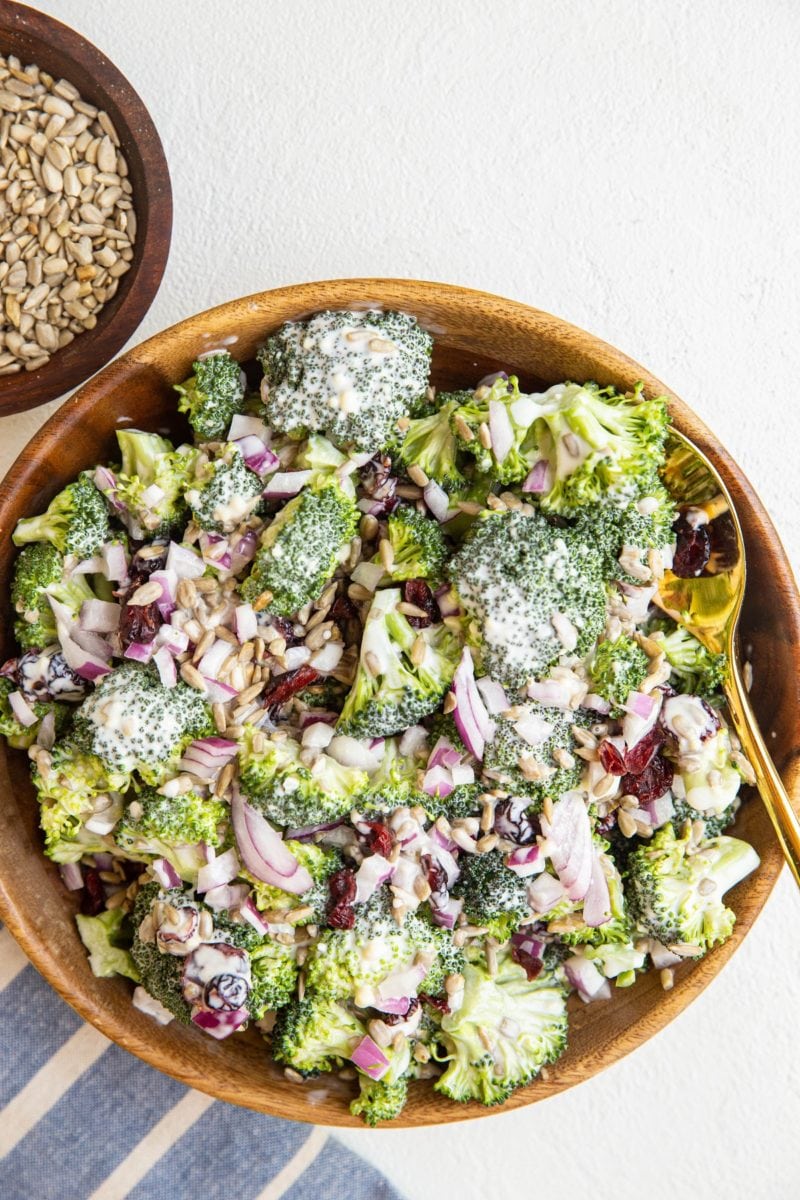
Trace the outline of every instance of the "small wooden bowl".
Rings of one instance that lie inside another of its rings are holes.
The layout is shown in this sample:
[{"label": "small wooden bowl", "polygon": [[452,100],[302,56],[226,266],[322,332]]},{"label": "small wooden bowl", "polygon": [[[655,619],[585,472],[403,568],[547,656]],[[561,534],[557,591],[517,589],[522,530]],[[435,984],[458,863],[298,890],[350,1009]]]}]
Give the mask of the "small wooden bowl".
[{"label": "small wooden bowl", "polygon": [[109,114],[118,133],[129,171],[137,220],[137,235],[131,269],[123,276],[117,294],[101,309],[95,329],[80,334],[36,371],[0,376],[0,417],[32,408],[65,394],[104,366],[131,337],[149,308],[159,288],[168,257],[172,225],[172,199],[169,173],[160,138],[142,100],[116,66],[93,44],[57,20],[25,5],[0,0],[0,54],[17,56],[25,66],[34,63],[57,79],[64,78],[76,86],[84,100]]},{"label": "small wooden bowl", "polygon": [[[19,517],[41,511],[52,495],[83,469],[114,455],[116,425],[133,423],[143,428],[179,428],[171,385],[185,378],[197,353],[226,344],[242,362],[252,359],[256,347],[284,320],[303,317],[321,309],[380,306],[412,312],[436,336],[432,377],[439,386],[466,386],[500,368],[516,368],[524,386],[545,385],[568,378],[629,387],[641,378],[650,396],[668,390],[645,370],[595,337],[540,311],[488,294],[431,283],[374,279],[325,282],[289,287],[237,300],[182,322],[127,353],[88,383],[37,433],[0,487],[0,589],[8,621],[8,578],[14,554],[9,535]],[[162,1029],[131,1006],[128,982],[93,978],[72,920],[76,901],[61,885],[56,868],[43,857],[25,755],[1,750],[0,761],[0,914],[40,971],[77,1011],[120,1045],[179,1080],[223,1100],[291,1119],[335,1125],[359,1125],[346,1108],[350,1092],[339,1080],[323,1078],[302,1087],[287,1081],[273,1064],[256,1032],[217,1042],[175,1023]],[[672,419],[716,461],[733,495],[746,534],[750,571],[741,634],[755,665],[753,703],[787,787],[800,792],[800,604],[789,566],[775,530],[743,474],[696,416],[672,395]],[[640,1045],[679,1014],[720,971],[746,935],[766,901],[782,866],[781,854],[765,811],[756,797],[743,807],[734,830],[753,843],[761,857],[761,868],[730,895],[738,919],[733,938],[699,962],[679,968],[673,991],[664,992],[654,971],[607,1002],[587,1006],[572,1000],[570,1048],[547,1077],[514,1094],[503,1110],[534,1103],[585,1080]],[[478,1105],[453,1104],[423,1082],[412,1086],[408,1106],[395,1125],[414,1127],[480,1117],[488,1111]]]}]

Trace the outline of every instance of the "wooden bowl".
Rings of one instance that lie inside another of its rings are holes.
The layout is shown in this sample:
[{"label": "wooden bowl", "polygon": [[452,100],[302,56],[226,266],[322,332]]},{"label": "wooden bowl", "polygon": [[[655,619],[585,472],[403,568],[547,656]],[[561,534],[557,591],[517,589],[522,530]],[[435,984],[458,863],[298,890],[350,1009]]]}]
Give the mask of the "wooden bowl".
[{"label": "wooden bowl", "polygon": [[30,409],[65,394],[106,364],[131,337],[149,308],[159,288],[168,257],[172,224],[172,199],[169,172],[159,136],[143,102],[125,77],[99,49],[66,25],[28,6],[0,0],[0,54],[18,56],[24,65],[35,63],[57,79],[64,78],[79,88],[82,99],[107,112],[115,125],[129,169],[137,222],[137,235],[131,268],[122,278],[117,293],[103,308],[94,329],[80,334],[38,370],[0,377],[0,416]]},{"label": "wooden bowl", "polygon": [[[172,384],[186,377],[198,352],[225,344],[244,362],[279,323],[327,308],[383,306],[412,312],[436,336],[432,375],[439,386],[471,385],[484,374],[508,366],[519,371],[524,385],[547,385],[566,378],[630,387],[641,378],[650,396],[668,390],[637,364],[591,335],[530,307],[487,294],[431,283],[374,279],[325,282],[284,288],[237,300],[182,322],[125,354],[83,387],[37,433],[0,487],[0,595],[7,598],[9,570],[14,555],[9,536],[19,516],[39,512],[54,493],[82,469],[113,456],[117,424],[169,429],[176,425]],[[270,1061],[259,1035],[250,1033],[219,1043],[175,1023],[162,1029],[131,1006],[127,981],[94,979],[72,921],[75,899],[63,889],[56,868],[43,857],[25,754],[0,751],[0,914],[44,976],[79,1013],[117,1043],[186,1084],[228,1101],[291,1119],[338,1125],[360,1125],[347,1111],[349,1092],[339,1080],[320,1079],[304,1087],[288,1082]],[[755,662],[754,705],[788,789],[800,790],[800,605],[790,569],[773,526],[745,477],[696,416],[673,395],[673,418],[717,463],[734,497],[745,530],[751,578],[742,621],[743,641]],[[721,970],[756,920],[782,868],[781,854],[763,807],[756,797],[743,807],[735,831],[753,843],[762,859],[760,869],[730,894],[738,919],[733,938],[699,962],[680,967],[673,991],[664,992],[654,971],[607,1002],[587,1006],[572,1000],[570,1050],[543,1079],[514,1094],[504,1109],[526,1106],[573,1086],[630,1052],[677,1016]],[[423,1082],[412,1085],[408,1106],[396,1125],[418,1126],[485,1116],[482,1106],[453,1104]]]}]

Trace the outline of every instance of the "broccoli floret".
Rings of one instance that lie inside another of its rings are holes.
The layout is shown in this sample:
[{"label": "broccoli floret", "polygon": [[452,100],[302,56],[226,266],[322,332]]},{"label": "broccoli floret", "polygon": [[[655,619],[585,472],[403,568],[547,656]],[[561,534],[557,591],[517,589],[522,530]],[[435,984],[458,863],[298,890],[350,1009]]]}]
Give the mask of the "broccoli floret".
[{"label": "broccoli floret", "polygon": [[[483,387],[466,397],[451,414],[451,426],[456,433],[460,449],[472,455],[480,472],[503,484],[522,480],[528,475],[538,456],[529,428],[532,414],[536,406],[533,398],[520,394],[517,377],[498,378],[491,387]],[[512,438],[509,447],[501,446],[501,458],[492,439],[492,431],[501,423]]]},{"label": "broccoli floret", "polygon": [[299,969],[296,959],[296,947],[284,945],[267,936],[258,946],[250,950],[251,976],[251,989],[248,1000],[248,1009],[254,1021],[261,1019],[266,1012],[278,1010],[291,1001],[294,996]]},{"label": "broccoli floret", "polygon": [[650,841],[643,844],[629,857],[627,871],[631,906],[641,926],[663,945],[680,944],[696,946],[702,954],[717,943],[724,942],[733,932],[735,914],[722,902],[726,893],[759,866],[759,858],[752,846],[742,840],[723,836],[693,844],[689,827],[677,836],[670,822],[657,832]]},{"label": "broccoli floret", "polygon": [[151,787],[144,787],[141,791],[129,798],[114,835],[116,843],[125,853],[133,857],[166,857],[182,876],[191,879],[196,878],[196,856],[182,856],[180,852],[183,847],[193,847],[201,842],[213,847],[219,846],[229,813],[227,805],[213,796],[203,797],[192,791],[169,797],[163,796]]},{"label": "broccoli floret", "polygon": [[[698,819],[707,820],[722,816],[728,812],[736,800],[742,781],[742,775],[732,761],[732,750],[729,731],[722,726],[718,731],[708,738],[694,751],[677,759],[678,774],[673,781],[673,793],[678,802],[684,802],[688,810],[685,815],[696,813]],[[668,744],[667,755],[674,752]]]},{"label": "broccoli floret", "polygon": [[702,821],[704,826],[704,837],[709,838],[717,837],[725,831],[735,821],[741,802],[738,797],[729,805],[717,813],[702,812],[694,808],[684,799],[677,799],[673,794],[673,805],[674,811],[672,819],[673,824],[676,829],[681,829],[687,820],[691,822]]},{"label": "broccoli floret", "polygon": [[606,596],[601,559],[591,540],[570,529],[553,527],[542,515],[509,511],[484,513],[477,521],[464,544],[447,568],[470,622],[468,638],[479,647],[483,670],[501,683],[512,688],[521,687],[529,678],[545,673],[563,653],[587,654],[606,624]]},{"label": "broccoli floret", "polygon": [[650,623],[647,635],[661,647],[671,668],[670,683],[678,691],[708,699],[718,695],[723,689],[727,674],[727,656],[723,653],[714,653],[709,650],[686,629],[667,618],[660,618]]},{"label": "broccoli floret", "polygon": [[466,478],[457,461],[458,451],[458,441],[451,427],[451,416],[471,394],[467,392],[441,393],[437,396],[438,408],[433,412],[410,421],[402,437],[397,453],[398,462],[405,468],[415,465],[449,493],[465,486]]},{"label": "broccoli floret", "polygon": [[[50,761],[40,758],[32,768],[32,776],[40,804],[40,823],[45,835],[45,853],[49,856],[57,844],[75,839],[83,822],[94,813],[95,802],[111,800],[113,806],[115,796],[119,812],[122,808],[121,795],[130,786],[130,774],[124,770],[112,770],[96,756],[87,752],[70,738],[57,743],[50,753]],[[109,810],[108,804],[103,803],[104,816]],[[68,861],[61,856],[60,861]]]},{"label": "broccoli floret", "polygon": [[590,662],[590,670],[593,692],[600,695],[611,704],[610,716],[617,717],[623,716],[623,708],[630,693],[638,690],[648,674],[649,658],[635,641],[623,634],[613,641],[606,640],[599,644]]},{"label": "broccoli floret", "polygon": [[307,920],[323,924],[329,896],[328,883],[329,876],[342,867],[343,859],[340,851],[335,848],[326,848],[320,845],[290,840],[284,842],[287,849],[294,855],[301,867],[307,870],[313,881],[312,889],[301,895],[293,894],[255,879],[246,870],[241,873],[253,886],[255,903],[262,911],[288,911],[300,907],[313,909],[313,914]]},{"label": "broccoli floret", "polygon": [[330,675],[319,680],[297,693],[297,699],[303,703],[307,709],[318,710],[323,710],[327,712],[336,712],[340,711],[348,690],[347,685],[335,679]]},{"label": "broccoli floret", "polygon": [[407,913],[401,926],[394,919],[387,888],[382,888],[365,904],[356,906],[355,926],[349,930],[325,929],[310,949],[306,967],[306,989],[336,998],[354,998],[361,1007],[368,1005],[370,998],[369,992],[389,976],[410,967],[420,955],[424,957],[428,972],[420,986],[420,991],[439,990],[442,984],[442,967],[438,960],[440,952],[446,960],[452,943],[447,932],[434,926],[417,913]]},{"label": "broccoli floret", "polygon": [[118,475],[105,470],[102,491],[133,537],[140,539],[165,538],[180,532],[187,519],[187,509],[183,494],[192,477],[198,452],[187,445],[176,450],[171,442],[157,434],[130,429],[116,430],[121,454],[121,466]]},{"label": "broccoli floret", "polygon": [[359,1073],[360,1092],[358,1097],[350,1103],[350,1112],[356,1116],[361,1116],[368,1126],[375,1127],[381,1122],[394,1120],[402,1112],[408,1097],[408,1076],[402,1075],[396,1079],[390,1079],[386,1076],[379,1080],[373,1080],[369,1076]]},{"label": "broccoli floret", "polygon": [[149,782],[160,781],[170,767],[175,765],[186,745],[195,738],[212,735],[215,730],[209,709],[200,693],[182,682],[171,688],[164,688],[156,668],[131,662],[122,664],[99,680],[94,691],[76,711],[72,736],[87,752],[95,755],[111,770],[126,772],[136,770]]},{"label": "broccoli floret", "polygon": [[537,460],[546,460],[548,464],[548,490],[540,495],[539,502],[544,510],[566,516],[573,515],[584,507],[645,495],[654,473],[662,461],[668,418],[666,397],[643,399],[641,383],[630,393],[620,394],[612,386],[601,389],[594,383],[583,385],[567,383],[556,385],[535,399],[536,406],[528,439]]},{"label": "broccoli floret", "polygon": [[144,989],[185,1025],[191,1022],[191,1009],[183,997],[182,986],[183,958],[169,953],[162,953],[154,939],[143,940],[140,934],[142,923],[150,914],[153,904],[160,900],[180,904],[184,894],[179,890],[162,892],[159,884],[154,882],[146,885],[138,892],[131,919],[134,930],[131,954]]},{"label": "broccoli floret", "polygon": [[[423,578],[434,586],[441,582],[448,555],[448,550],[439,523],[421,514],[412,506],[400,506],[387,520],[387,537],[393,552],[392,565],[386,571],[387,578],[395,582]],[[382,562],[380,556],[376,554],[374,563]]]},{"label": "broccoli floret", "polygon": [[337,447],[352,446],[361,451],[379,451],[389,440],[396,423],[426,391],[433,339],[417,325],[416,319],[400,312],[321,312],[306,322],[286,322],[259,353],[267,388],[265,403],[267,423],[276,430],[292,434],[323,432]]},{"label": "broccoli floret", "polygon": [[326,438],[320,435],[312,434],[301,445],[293,464],[293,469],[312,470],[311,484],[318,483],[335,475],[341,487],[350,495],[355,495],[355,489],[349,474],[336,474],[348,461],[346,455],[339,450]]},{"label": "broccoli floret", "polygon": [[[538,811],[546,795],[554,799],[580,785],[583,764],[574,754],[573,725],[588,726],[592,720],[587,711],[568,711],[529,703],[523,707],[517,706],[521,716],[512,720],[501,715],[494,718],[495,732],[493,740],[487,743],[484,755],[484,768],[519,795],[529,798]],[[573,758],[573,765],[564,765],[564,752]],[[519,721],[519,728],[524,728],[527,736],[523,737],[517,727]]]},{"label": "broccoli floret", "polygon": [[238,448],[231,445],[226,447],[221,455],[201,468],[199,477],[186,491],[185,495],[195,521],[202,529],[226,533],[234,530],[262,504],[261,496],[264,485],[258,475],[248,469]]},{"label": "broccoli floret", "polygon": [[418,804],[424,804],[429,798],[418,786],[419,772],[425,765],[427,752],[413,756],[400,754],[398,740],[393,737],[384,740],[383,753],[378,769],[371,774],[365,791],[358,801],[359,808],[364,812],[377,811],[390,812],[401,806],[413,807]]},{"label": "broccoli floret", "polygon": [[272,1035],[272,1048],[275,1061],[291,1067],[306,1078],[341,1067],[367,1032],[365,1026],[346,1004],[329,996],[316,993],[292,1002],[280,1008]]},{"label": "broccoli floret", "polygon": [[81,560],[91,557],[111,536],[108,512],[102,497],[95,484],[90,472],[84,471],[54,498],[44,514],[19,521],[13,535],[14,544],[20,546],[33,542],[48,541],[62,554],[76,557]]},{"label": "broccoli floret", "polygon": [[41,720],[50,713],[54,713],[56,734],[60,734],[68,722],[71,710],[68,705],[47,701],[26,701],[37,718],[37,723],[29,726],[22,725],[15,715],[8,699],[9,695],[17,689],[12,681],[6,678],[0,678],[0,735],[4,736],[12,747],[19,749],[26,749],[36,740]]},{"label": "broccoli floret", "polygon": [[83,602],[99,598],[90,585],[87,574],[66,574],[64,558],[54,546],[44,543],[36,543],[25,546],[16,561],[11,593],[14,606],[20,617],[15,623],[15,635],[22,648],[44,648],[57,641],[56,625],[48,596],[65,605],[76,622]]},{"label": "broccoli floret", "polygon": [[638,498],[624,498],[619,502],[600,504],[581,511],[574,526],[585,537],[593,540],[603,555],[605,576],[638,586],[653,581],[654,577],[650,561],[651,551],[668,552],[661,555],[662,564],[671,562],[675,537],[673,526],[676,516],[675,503],[654,475],[650,480],[641,484],[642,491]]},{"label": "broccoli floret", "polygon": [[94,976],[103,978],[121,974],[139,983],[140,976],[129,949],[130,941],[122,927],[126,917],[121,908],[107,910],[95,917],[75,915],[79,934],[89,954],[89,962]]},{"label": "broccoli floret", "polygon": [[416,631],[397,607],[403,598],[399,589],[388,588],[376,593],[366,618],[356,678],[344,704],[338,724],[339,731],[357,737],[380,737],[402,732],[436,709],[452,681],[462,649],[457,638],[444,624],[434,625]]},{"label": "broccoli floret", "polygon": [[264,751],[256,751],[253,743],[259,732],[246,726],[239,745],[240,789],[247,800],[269,820],[285,827],[296,828],[332,821],[350,811],[366,786],[368,779],[366,772],[342,766],[328,755],[320,754],[309,768],[301,759],[302,747],[290,737],[278,741],[268,740]]},{"label": "broccoli floret", "polygon": [[225,435],[235,414],[243,412],[245,404],[245,377],[237,361],[225,349],[206,355],[192,364],[193,375],[182,384],[174,387],[180,396],[178,410],[187,414],[190,425],[201,442],[220,439]]},{"label": "broccoli floret", "polygon": [[535,980],[528,981],[524,968],[513,961],[508,950],[498,950],[497,974],[490,975],[482,959],[464,964],[464,1000],[457,1010],[442,1017],[439,1039],[442,1047],[434,1056],[448,1066],[434,1085],[436,1090],[459,1102],[475,1100],[487,1106],[503,1103],[515,1089],[528,1083],[538,1075],[542,1067],[555,1061],[565,1051],[567,1039],[567,991],[550,970],[543,970]]},{"label": "broccoli floret", "polygon": [[294,614],[307,603],[318,598],[333,575],[345,550],[357,530],[358,512],[353,501],[335,480],[329,479],[305,489],[285,506],[264,531],[250,574],[241,587],[241,593],[246,601],[253,602],[268,596],[268,602],[259,604],[266,613],[285,616]]},{"label": "broccoli floret", "polygon": [[496,850],[485,854],[464,856],[461,873],[452,890],[453,895],[463,899],[465,913],[471,924],[487,928],[490,935],[504,943],[519,927],[520,921],[531,912],[527,896],[527,882],[505,865],[503,855]]}]

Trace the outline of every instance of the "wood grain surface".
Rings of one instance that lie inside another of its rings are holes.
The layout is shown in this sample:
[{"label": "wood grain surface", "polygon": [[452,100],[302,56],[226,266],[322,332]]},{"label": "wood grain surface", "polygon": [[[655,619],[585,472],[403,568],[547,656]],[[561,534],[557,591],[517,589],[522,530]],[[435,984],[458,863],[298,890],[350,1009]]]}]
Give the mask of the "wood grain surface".
[{"label": "wood grain surface", "polygon": [[64,78],[78,87],[82,98],[110,114],[128,164],[137,223],[137,235],[131,268],[122,278],[116,295],[101,309],[95,329],[80,334],[38,370],[0,377],[0,416],[33,408],[68,392],[107,363],[131,337],[147,312],[159,288],[168,258],[172,227],[172,197],[169,173],[160,138],[142,100],[119,70],[98,48],[68,27],[35,9],[5,0],[0,0],[0,55],[17,55],[24,65],[34,63],[57,78]]},{"label": "wood grain surface", "polygon": [[[185,378],[197,353],[226,344],[243,363],[279,323],[327,308],[384,306],[412,312],[434,336],[433,379],[438,386],[471,386],[485,373],[506,367],[518,371],[523,387],[544,386],[568,378],[628,387],[643,379],[647,395],[668,393],[674,422],[714,460],[730,489],[742,521],[748,553],[749,579],[742,621],[742,642],[756,667],[752,697],[758,718],[797,808],[800,785],[800,599],[778,536],[744,475],[691,410],[641,367],[602,341],[546,313],[492,295],[433,283],[369,279],[303,284],[245,297],[186,320],[135,348],[92,379],[33,438],[0,487],[0,592],[4,604],[5,654],[12,653],[8,583],[14,553],[9,536],[18,517],[38,512],[79,470],[114,456],[116,427],[122,424],[170,431],[179,428],[171,385]],[[255,1031],[220,1043],[175,1023],[163,1029],[131,1007],[128,982],[93,978],[72,920],[76,901],[63,887],[56,868],[42,856],[36,808],[24,753],[0,751],[0,915],[44,976],[78,1012],[124,1048],[185,1083],[224,1100],[294,1120],[336,1125],[361,1125],[347,1110],[350,1087],[326,1077],[304,1087],[284,1080]],[[679,1015],[726,963],[753,925],[777,878],[783,862],[767,816],[756,796],[744,805],[733,830],[753,843],[762,859],[760,870],[729,894],[738,918],[733,938],[699,962],[679,967],[673,991],[664,992],[654,971],[608,1001],[587,1006],[572,998],[569,1050],[544,1079],[515,1093],[499,1112],[535,1103],[583,1081],[633,1050]],[[488,1111],[477,1105],[459,1106],[437,1095],[427,1081],[412,1085],[407,1107],[395,1125],[421,1126],[480,1117]]]}]

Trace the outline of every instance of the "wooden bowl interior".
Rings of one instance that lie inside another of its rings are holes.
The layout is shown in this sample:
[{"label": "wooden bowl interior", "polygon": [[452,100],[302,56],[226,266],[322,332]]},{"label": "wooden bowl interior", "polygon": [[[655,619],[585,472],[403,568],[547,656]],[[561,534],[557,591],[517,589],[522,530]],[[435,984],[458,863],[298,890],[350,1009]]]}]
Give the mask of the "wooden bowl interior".
[{"label": "wooden bowl interior", "polygon": [[168,257],[172,223],[172,204],[169,172],[160,139],[145,106],[125,77],[97,47],[63,24],[27,6],[0,0],[0,54],[17,56],[24,66],[34,63],[56,78],[65,78],[79,89],[83,99],[108,113],[118,133],[122,151],[127,160],[137,221],[137,234],[131,268],[121,279],[117,294],[101,309],[95,329],[81,334],[36,371],[0,377],[0,416],[37,406],[71,390],[105,364],[130,338],[149,308],[161,282]]},{"label": "wooden bowl interior", "polygon": [[[0,593],[4,598],[6,625],[5,652],[10,654],[8,580],[14,554],[9,535],[18,516],[40,511],[52,495],[85,466],[115,457],[115,427],[125,424],[176,431],[172,383],[184,379],[196,354],[235,336],[231,351],[245,363],[267,334],[283,321],[325,308],[364,307],[379,303],[413,312],[436,337],[432,376],[439,386],[470,385],[488,371],[511,366],[520,371],[525,385],[548,384],[569,377],[627,386],[643,378],[649,395],[666,390],[655,379],[611,347],[547,315],[499,298],[439,285],[392,281],[355,280],[287,288],[236,301],[181,323],[125,355],[84,387],[40,430],[0,488]],[[360,1124],[347,1112],[348,1087],[327,1078],[302,1088],[287,1082],[271,1063],[258,1034],[248,1034],[220,1044],[175,1024],[163,1030],[131,1007],[128,983],[93,978],[72,921],[74,902],[61,885],[56,869],[43,858],[25,755],[1,751],[0,762],[0,912],[42,972],[68,1001],[116,1042],[184,1082],[227,1100],[287,1118],[339,1125]],[[572,1001],[570,1049],[548,1077],[513,1095],[505,1110],[532,1103],[580,1082],[624,1055],[672,1020],[710,981],[739,944],[766,901],[782,862],[763,806],[756,800],[744,806],[735,830],[754,844],[762,859],[761,869],[730,895],[739,918],[733,938],[702,961],[679,969],[674,990],[665,994],[654,972],[615,994],[612,1002],[588,1006]],[[719,462],[743,520],[750,564],[750,581],[743,619],[743,638],[756,664],[753,698],[762,728],[775,734],[772,745],[787,786],[797,788],[800,634],[797,593],[777,535],[741,473],[694,415],[673,397],[674,421]],[[422,1082],[412,1087],[409,1103],[397,1125],[417,1126],[484,1116],[485,1108],[451,1104]]]}]

